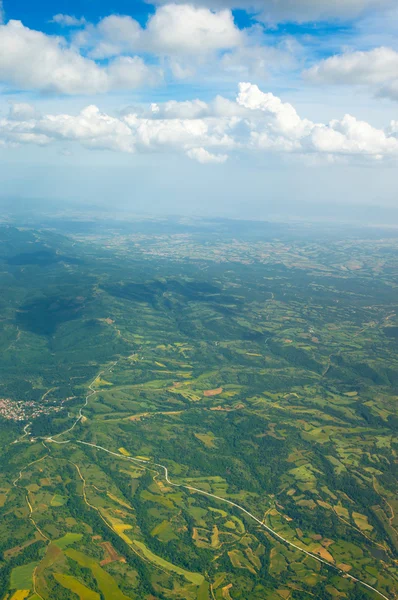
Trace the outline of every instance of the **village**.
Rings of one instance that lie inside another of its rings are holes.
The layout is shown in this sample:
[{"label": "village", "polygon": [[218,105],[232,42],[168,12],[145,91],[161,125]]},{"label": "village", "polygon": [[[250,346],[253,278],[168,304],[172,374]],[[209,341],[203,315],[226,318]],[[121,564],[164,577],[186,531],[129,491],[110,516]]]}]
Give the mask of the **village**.
[{"label": "village", "polygon": [[59,405],[38,403],[33,401],[15,401],[8,398],[0,398],[0,418],[16,422],[23,422],[46,415],[59,412],[63,410],[63,402]]}]

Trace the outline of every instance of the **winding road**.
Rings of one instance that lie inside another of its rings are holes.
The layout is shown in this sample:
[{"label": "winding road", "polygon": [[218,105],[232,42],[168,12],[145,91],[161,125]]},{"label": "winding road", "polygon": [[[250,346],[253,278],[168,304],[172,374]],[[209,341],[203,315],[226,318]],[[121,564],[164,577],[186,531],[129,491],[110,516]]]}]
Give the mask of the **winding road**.
[{"label": "winding road", "polygon": [[240,505],[232,501],[211,493],[189,485],[175,483],[170,480],[168,468],[164,465],[147,460],[130,457],[112,451],[102,446],[77,439],[77,443],[92,447],[106,452],[121,459],[148,465],[148,464],[161,468],[164,472],[164,476],[166,481],[170,486],[182,488],[199,493],[225,503],[236,508],[248,516],[266,530],[274,537],[278,539],[287,545],[303,553],[338,573],[342,577],[351,579],[353,581],[362,585],[377,594],[385,600],[391,600],[377,589],[363,581],[345,572],[337,567],[314,554],[304,549],[283,537],[246,509]]},{"label": "winding road", "polygon": [[59,444],[66,444],[70,442],[70,440],[63,441],[59,441],[54,439],[71,432],[82,419],[84,415],[83,416],[83,411],[88,405],[89,399],[99,391],[92,387],[100,376],[111,371],[117,365],[121,358],[114,362],[106,369],[98,373],[94,379],[88,387],[90,391],[88,395],[86,395],[84,404],[80,408],[76,419],[70,428],[63,431],[53,436],[41,438],[38,439],[44,439],[49,442],[53,442]]},{"label": "winding road", "polygon": [[[303,553],[336,572],[344,578],[347,578],[367,588],[385,600],[391,600],[374,587],[342,570],[330,563],[290,541],[282,536],[242,506],[230,500],[192,486],[180,483],[178,484],[170,480],[169,471],[165,465],[148,460],[140,459],[123,455],[102,446],[81,440],[74,440],[75,443],[91,447],[105,452],[120,459],[126,460],[144,465],[148,468],[155,467],[160,468],[164,473],[165,480],[170,486],[181,488],[201,494],[234,507],[246,515],[260,526],[266,530],[275,538],[279,540],[288,546]],[[77,417],[71,427],[53,436],[38,438],[56,444],[62,445],[73,443],[73,440],[69,440],[61,441],[56,439],[68,433],[72,432],[83,417],[83,411],[87,407],[90,398],[98,392],[93,386],[99,377],[104,374],[111,371],[118,363],[121,358],[111,364],[108,368],[100,371],[88,387],[90,392],[86,395],[84,404],[80,408]],[[20,472],[18,477],[13,483],[14,487],[19,487],[18,483],[22,476],[22,472],[32,464],[44,459],[47,455],[31,463]],[[44,538],[48,539],[40,530],[32,518],[33,511],[27,496],[27,501],[30,511],[30,518],[37,529]],[[25,433],[24,438],[28,433],[28,424],[24,428]],[[79,474],[82,479],[81,472]]]}]

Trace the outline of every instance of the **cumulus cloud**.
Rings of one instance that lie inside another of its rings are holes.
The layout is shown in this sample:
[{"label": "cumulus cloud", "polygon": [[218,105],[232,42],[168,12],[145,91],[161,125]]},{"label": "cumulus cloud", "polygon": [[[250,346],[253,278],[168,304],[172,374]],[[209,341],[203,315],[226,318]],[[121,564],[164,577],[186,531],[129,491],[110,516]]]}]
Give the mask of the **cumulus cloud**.
[{"label": "cumulus cloud", "polygon": [[235,47],[241,43],[241,32],[235,25],[231,11],[225,10],[215,12],[206,8],[200,8],[185,4],[181,5],[169,4],[158,9],[148,23],[145,34],[149,37],[148,43],[151,47],[161,53],[169,54],[192,53],[200,53]]},{"label": "cumulus cloud", "polygon": [[[278,0],[199,0],[198,4],[216,9],[244,9],[257,15],[257,17],[268,23],[307,22],[332,19],[341,20],[351,19],[375,10],[379,11],[395,5],[393,0]],[[159,4],[167,3],[168,0],[159,0]],[[182,4],[187,0],[180,0]]]},{"label": "cumulus cloud", "polygon": [[236,26],[231,10],[225,9],[217,11],[188,4],[173,4],[158,7],[144,27],[130,16],[112,15],[103,18],[95,25],[65,14],[54,15],[53,21],[63,26],[80,28],[72,33],[70,43],[65,37],[50,35],[26,27],[19,21],[12,20],[0,27],[0,81],[16,89],[25,90],[31,89],[49,93],[70,94],[95,94],[121,89],[130,89],[158,84],[163,81],[163,71],[177,79],[186,79],[201,73],[207,77],[219,73],[227,77],[264,79],[268,73],[279,68],[292,68],[295,64],[294,55],[297,50],[290,41],[268,42],[263,30],[259,25],[241,30]]},{"label": "cumulus cloud", "polygon": [[240,91],[237,99],[237,103],[242,106],[253,111],[257,110],[266,114],[267,129],[278,135],[282,135],[290,140],[303,138],[307,135],[313,126],[312,122],[306,119],[301,119],[292,105],[288,103],[284,103],[277,97],[270,93],[264,93],[257,86],[250,83],[241,83],[239,87]]},{"label": "cumulus cloud", "polygon": [[329,57],[311,68],[305,74],[306,78],[315,83],[345,85],[358,85],[367,86],[374,90],[378,95],[384,95],[398,101],[398,52],[390,48],[381,47],[366,51],[355,51]]},{"label": "cumulus cloud", "polygon": [[292,67],[295,63],[293,56],[298,50],[299,44],[292,44],[291,38],[283,39],[277,44],[266,38],[263,29],[259,25],[240,30],[236,25],[231,11],[227,9],[217,10],[186,4],[171,3],[157,8],[144,27],[130,16],[112,15],[104,18],[95,25],[89,24],[74,35],[73,42],[75,46],[82,49],[93,59],[107,59],[121,54],[144,53],[155,55],[176,79],[185,79],[193,76],[201,69],[217,70],[239,78],[248,77],[264,78],[272,69]]},{"label": "cumulus cloud", "polygon": [[188,151],[187,152],[187,156],[192,159],[197,161],[202,164],[208,164],[212,163],[221,164],[227,161],[228,156],[224,154],[218,155],[213,154],[201,147],[199,148],[194,148]]},{"label": "cumulus cloud", "polygon": [[60,142],[77,142],[89,149],[104,149],[123,152],[179,152],[188,153],[191,149],[196,149],[190,158],[195,158],[201,162],[223,162],[226,157],[211,154],[207,151],[197,150],[203,146],[210,148],[232,148],[235,142],[228,134],[230,123],[212,119],[178,118],[151,119],[129,112],[120,118],[114,117],[100,111],[98,107],[92,105],[87,107],[77,115],[59,114],[55,115],[33,116],[26,111],[18,120],[17,116],[20,111],[18,107],[11,109],[11,117],[0,119],[0,140],[12,145],[20,143],[34,143],[41,145]]},{"label": "cumulus cloud", "polygon": [[148,21],[145,28],[130,16],[112,15],[104,18],[96,25],[89,24],[83,31],[77,33],[74,39],[76,45],[88,49],[91,57],[98,58],[105,58],[117,55],[124,52],[148,52],[160,55],[174,56],[201,55],[238,46],[243,40],[241,31],[235,25],[231,11],[227,10],[215,11],[187,4],[177,5],[172,3],[158,8]]},{"label": "cumulus cloud", "polygon": [[324,157],[328,160],[338,157],[364,157],[378,160],[385,157],[398,157],[398,122],[392,122],[387,130],[376,128],[349,115],[324,123],[316,123],[310,120],[301,118],[293,106],[270,93],[264,93],[256,85],[241,82],[235,102],[218,96],[210,104],[199,100],[179,102],[170,101],[163,104],[153,103],[147,108],[129,108],[117,117],[102,113],[97,106],[89,106],[76,115],[60,114],[39,116],[30,105],[17,105],[12,108],[8,117],[0,119],[0,142],[12,145],[27,143],[41,145],[53,144],[78,143],[89,149],[103,149],[131,153],[165,152],[181,153],[203,164],[225,162],[231,152],[248,153],[282,153],[307,157]]},{"label": "cumulus cloud", "polygon": [[77,32],[74,37],[74,42],[75,46],[88,50],[89,54],[92,58],[99,59],[110,58],[125,53],[134,53],[141,49],[142,45],[142,36],[144,31],[138,22],[129,16],[111,15],[100,20],[97,25],[87,24],[84,30]]},{"label": "cumulus cloud", "polygon": [[100,66],[93,61],[84,57],[68,45],[62,37],[49,36],[26,27],[19,21],[10,21],[5,25],[0,25],[0,80],[19,89],[36,89],[47,92],[70,94],[103,93],[115,89],[129,89],[135,87],[152,85],[160,79],[161,75],[159,69],[147,66],[140,57],[121,57],[105,66]]},{"label": "cumulus cloud", "polygon": [[340,120],[333,120],[327,126],[318,124],[313,129],[311,133],[311,143],[316,150],[330,154],[338,153],[342,154],[365,155],[373,156],[378,159],[391,154],[396,154],[398,151],[398,141],[394,136],[390,136],[382,130],[373,127],[366,122],[358,120],[354,117],[350,115],[346,115]]},{"label": "cumulus cloud", "polygon": [[398,140],[387,132],[373,127],[369,124],[350,115],[346,115],[340,120],[335,119],[326,124],[315,123],[310,120],[301,118],[291,104],[282,102],[279,98],[270,93],[263,93],[257,86],[247,83],[241,83],[237,103],[251,110],[264,113],[264,118],[257,117],[257,123],[252,123],[250,136],[252,145],[261,149],[287,152],[306,153],[317,153],[325,155],[341,155],[364,156],[376,158],[398,154]]},{"label": "cumulus cloud", "polygon": [[52,142],[65,141],[78,142],[88,148],[105,149],[129,152],[134,150],[131,130],[123,121],[100,112],[96,106],[88,106],[76,116],[64,114],[52,115],[45,115],[37,118],[23,119],[0,119],[0,137],[4,140],[11,143],[20,143],[24,141],[22,136],[26,137],[26,141],[33,143],[48,144]]},{"label": "cumulus cloud", "polygon": [[57,14],[52,18],[52,22],[60,25],[64,27],[80,27],[86,25],[86,21],[85,17],[77,18],[75,16],[63,14]]}]

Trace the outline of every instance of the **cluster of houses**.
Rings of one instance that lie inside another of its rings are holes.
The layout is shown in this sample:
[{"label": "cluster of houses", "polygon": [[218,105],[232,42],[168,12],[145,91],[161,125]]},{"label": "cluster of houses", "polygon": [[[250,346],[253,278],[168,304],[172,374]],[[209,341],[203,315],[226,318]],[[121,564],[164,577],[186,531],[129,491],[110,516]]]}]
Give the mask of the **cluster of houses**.
[{"label": "cluster of houses", "polygon": [[44,415],[48,415],[51,413],[60,412],[63,408],[62,404],[57,406],[33,401],[17,401],[6,398],[0,398],[0,418],[17,422],[24,422]]}]

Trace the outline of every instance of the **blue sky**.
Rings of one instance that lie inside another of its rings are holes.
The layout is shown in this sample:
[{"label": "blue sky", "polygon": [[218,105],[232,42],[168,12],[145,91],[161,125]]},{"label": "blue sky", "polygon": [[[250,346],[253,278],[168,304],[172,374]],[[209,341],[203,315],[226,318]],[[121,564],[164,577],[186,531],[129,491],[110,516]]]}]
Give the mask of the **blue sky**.
[{"label": "blue sky", "polygon": [[330,214],[330,204],[336,204],[336,216],[342,204],[395,206],[397,194],[396,171],[398,152],[398,9],[392,0],[321,0],[208,0],[149,3],[129,0],[61,0],[49,1],[4,0],[0,39],[0,171],[5,195],[54,197],[65,202],[83,197],[87,201],[115,202],[111,189],[117,190],[117,201],[134,209],[140,205],[157,211],[264,217],[279,204],[291,216],[293,207],[316,205],[316,213]]},{"label": "blue sky", "polygon": [[58,13],[73,15],[77,17],[84,17],[89,21],[95,22],[104,17],[113,14],[130,15],[144,24],[145,22],[154,9],[150,4],[136,0],[116,0],[111,3],[103,1],[89,0],[57,0],[57,2],[47,0],[34,3],[28,0],[4,0],[4,9],[9,19],[20,19],[29,27],[41,29],[50,33],[60,29],[49,23],[54,15]]},{"label": "blue sky", "polygon": [[[98,1],[92,0],[71,0],[43,1],[33,4],[28,0],[4,0],[3,5],[8,19],[21,19],[27,26],[51,32],[55,29],[49,24],[53,16],[58,13],[72,15],[79,17],[85,17],[87,21],[95,22],[111,14],[129,15],[138,20],[141,24],[145,24],[149,16],[155,12],[156,7],[152,4],[138,0],[115,0],[111,3],[105,0]],[[281,23],[273,23],[272,27],[292,34],[328,30],[349,26],[351,22],[355,22],[351,18],[343,21],[334,18],[332,21],[300,22],[289,21]],[[243,8],[232,8],[235,22],[240,28],[248,27],[257,20],[258,11],[254,7],[247,10]]]}]

